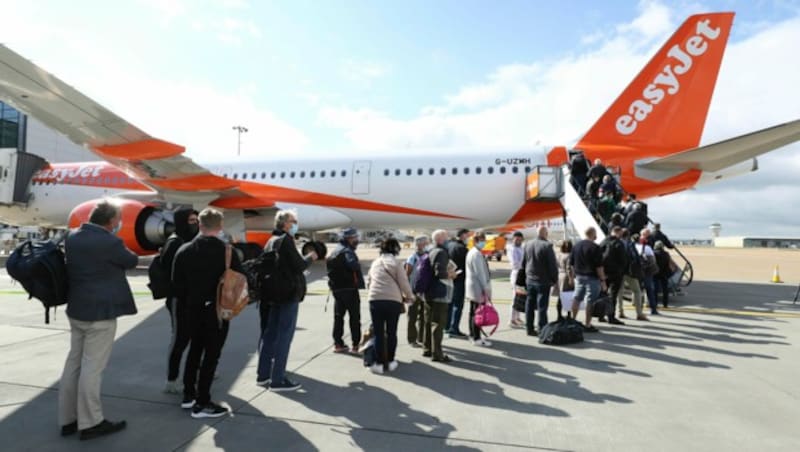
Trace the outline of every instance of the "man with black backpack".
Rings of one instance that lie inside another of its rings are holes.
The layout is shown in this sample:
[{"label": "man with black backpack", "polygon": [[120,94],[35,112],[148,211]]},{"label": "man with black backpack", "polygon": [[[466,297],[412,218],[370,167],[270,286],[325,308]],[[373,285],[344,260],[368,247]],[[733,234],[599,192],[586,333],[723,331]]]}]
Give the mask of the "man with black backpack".
[{"label": "man with black backpack", "polygon": [[102,374],[109,360],[114,340],[118,317],[137,313],[132,293],[124,272],[137,266],[138,256],[126,248],[123,240],[116,236],[122,224],[120,208],[104,200],[97,204],[90,214],[89,222],[70,232],[65,242],[66,264],[69,283],[67,310],[71,334],[70,350],[63,370],[59,392],[59,418],[62,436],[70,435],[80,431],[80,440],[90,439],[120,431],[126,427],[125,421],[111,422],[104,418],[100,397]]},{"label": "man with black backpack", "polygon": [[[624,243],[620,239],[622,228],[618,226],[614,226],[610,232],[610,234],[603,242],[601,246],[603,253],[603,268],[605,273],[610,299],[606,311],[609,324],[624,325],[622,321],[617,319],[615,315],[615,305],[621,291],[623,282],[623,278],[628,266],[628,253]],[[625,315],[620,309],[620,317]]]},{"label": "man with black backpack", "polygon": [[346,353],[351,350],[345,344],[343,339],[344,331],[344,317],[346,313],[349,317],[349,324],[354,353],[358,350],[361,336],[360,309],[360,300],[359,289],[365,289],[363,274],[358,257],[355,252],[359,242],[359,234],[355,228],[347,228],[342,233],[342,237],[337,247],[327,259],[328,283],[334,298],[334,315],[333,336],[335,353]]},{"label": "man with black backpack", "polygon": [[430,272],[428,276],[429,283],[425,294],[425,330],[423,348],[423,357],[431,357],[433,361],[446,363],[451,361],[450,357],[444,354],[442,347],[443,332],[446,324],[449,304],[453,289],[452,280],[457,276],[454,268],[452,272],[448,269],[450,259],[445,244],[447,237],[447,232],[443,230],[437,230],[432,233],[433,248],[428,255],[428,265],[424,271]]},{"label": "man with black backpack", "polygon": [[186,316],[187,314],[185,303],[175,296],[171,281],[172,266],[175,255],[183,244],[195,238],[199,232],[198,213],[195,209],[180,209],[175,212],[173,220],[176,231],[168,238],[161,251],[159,264],[164,268],[169,276],[169,290],[165,304],[171,319],[172,333],[168,355],[168,376],[164,392],[178,394],[182,392],[182,386],[178,381],[181,359],[190,339]]},{"label": "man with black backpack", "polygon": [[[227,250],[228,245],[220,238],[223,234],[223,214],[216,209],[206,208],[198,215],[200,235],[180,247],[173,260],[172,280],[174,295],[186,308],[186,322],[191,343],[185,366],[183,378],[184,393],[181,408],[190,409],[192,418],[215,418],[228,414],[228,409],[211,401],[210,393],[212,382],[228,332],[229,322],[218,318],[217,304],[219,280],[226,270]],[[241,263],[236,253],[231,252],[230,269],[243,274]]]},{"label": "man with black backpack", "polygon": [[[649,320],[643,312],[642,293],[641,286],[644,275],[642,263],[634,243],[631,239],[631,235],[628,229],[623,228],[621,235],[628,259],[627,260],[628,264],[627,269],[623,277],[623,286],[633,293],[633,302],[637,315],[636,319],[640,321],[647,321]],[[624,318],[623,305],[624,301],[622,291],[620,291],[616,301],[618,306],[620,317]]]},{"label": "man with black backpack", "polygon": [[454,287],[452,297],[449,306],[447,321],[445,329],[449,337],[467,337],[460,329],[460,325],[465,297],[466,258],[468,251],[466,244],[469,236],[469,230],[465,229],[460,229],[457,233],[455,239],[447,242],[447,249],[449,257],[456,265],[460,272],[453,282]]},{"label": "man with black backpack", "polygon": [[290,391],[298,390],[301,385],[287,378],[285,373],[288,356],[296,327],[299,305],[306,295],[307,285],[304,273],[313,261],[317,259],[317,254],[313,251],[304,257],[298,252],[294,238],[299,228],[297,215],[294,211],[284,210],[276,213],[273,235],[265,246],[265,254],[274,256],[277,261],[273,272],[265,282],[262,293],[262,303],[269,303],[270,309],[267,325],[262,334],[257,371],[257,385],[267,387],[273,392]]}]

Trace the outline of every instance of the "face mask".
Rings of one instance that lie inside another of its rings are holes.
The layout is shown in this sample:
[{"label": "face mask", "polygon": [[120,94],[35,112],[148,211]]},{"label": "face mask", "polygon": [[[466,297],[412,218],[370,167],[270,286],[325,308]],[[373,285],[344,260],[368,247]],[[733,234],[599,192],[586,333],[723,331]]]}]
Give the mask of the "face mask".
[{"label": "face mask", "polygon": [[485,247],[486,243],[485,241],[480,241],[476,243],[475,246],[477,249],[481,250]]},{"label": "face mask", "polygon": [[111,230],[111,234],[113,235],[117,235],[121,229],[122,225],[122,221],[121,221]]},{"label": "face mask", "polygon": [[297,223],[292,223],[290,227],[289,234],[293,236],[297,234],[299,229],[299,227]]},{"label": "face mask", "polygon": [[187,233],[192,237],[196,236],[199,232],[199,225],[195,224],[188,224],[187,227]]}]

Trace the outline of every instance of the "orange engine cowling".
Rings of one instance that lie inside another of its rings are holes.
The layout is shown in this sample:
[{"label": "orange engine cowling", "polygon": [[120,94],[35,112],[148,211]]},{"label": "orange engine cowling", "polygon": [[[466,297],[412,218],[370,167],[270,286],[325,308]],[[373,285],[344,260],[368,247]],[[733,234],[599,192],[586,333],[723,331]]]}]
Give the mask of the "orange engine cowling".
[{"label": "orange engine cowling", "polygon": [[[155,254],[166,239],[173,232],[174,224],[165,216],[164,212],[152,206],[134,200],[116,200],[115,203],[121,208],[122,226],[118,235],[129,249],[139,256]],[[101,200],[93,200],[82,203],[73,209],[69,217],[69,228],[79,227],[82,223],[88,222],[91,211]]]}]

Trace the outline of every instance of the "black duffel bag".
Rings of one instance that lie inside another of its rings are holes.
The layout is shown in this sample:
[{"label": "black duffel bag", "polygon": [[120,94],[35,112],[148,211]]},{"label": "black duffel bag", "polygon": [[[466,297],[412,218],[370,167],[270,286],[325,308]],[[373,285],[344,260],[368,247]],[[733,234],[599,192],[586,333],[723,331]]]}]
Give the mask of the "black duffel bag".
[{"label": "black duffel bag", "polygon": [[560,300],[557,305],[558,313],[558,319],[544,326],[539,333],[538,339],[541,344],[554,345],[565,345],[583,342],[583,334],[584,328],[581,323],[569,317],[563,317],[562,312],[562,306]]}]

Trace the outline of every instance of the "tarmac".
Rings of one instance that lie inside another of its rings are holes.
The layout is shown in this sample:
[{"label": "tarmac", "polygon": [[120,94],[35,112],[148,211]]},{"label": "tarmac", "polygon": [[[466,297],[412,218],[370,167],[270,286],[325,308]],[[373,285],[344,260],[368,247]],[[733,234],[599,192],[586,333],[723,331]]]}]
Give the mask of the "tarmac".
[{"label": "tarmac", "polygon": [[[682,297],[673,298],[671,307],[648,322],[627,321],[625,327],[599,324],[600,334],[587,334],[582,344],[559,347],[541,345],[521,330],[507,328],[509,301],[508,264],[492,262],[493,288],[502,323],[489,348],[477,347],[462,339],[445,339],[445,349],[455,361],[449,364],[433,363],[405,341],[406,317],[399,321],[398,371],[383,375],[369,374],[358,357],[331,353],[332,302],[325,311],[327,294],[322,265],[316,264],[310,277],[310,295],[302,304],[288,368],[303,388],[296,393],[271,393],[256,385],[258,310],[252,305],[233,321],[211,392],[214,399],[230,407],[233,413],[220,419],[196,420],[179,407],[180,396],[163,394],[170,325],[163,301],[153,301],[146,288],[146,272],[139,270],[129,276],[140,313],[120,319],[116,341],[103,381],[104,414],[111,420],[127,419],[128,427],[120,433],[88,441],[60,437],[57,416],[58,381],[69,346],[69,326],[62,308],[48,326],[44,324],[43,309],[3,272],[0,281],[0,451],[162,451],[249,450],[490,451],[800,451],[800,397],[798,347],[800,340],[800,304],[791,304],[800,276],[799,251],[684,249],[695,266],[695,280]],[[779,264],[785,284],[769,284],[775,265]],[[365,267],[376,254],[375,249],[359,249]],[[362,325],[369,322],[368,302],[362,300]]]}]

